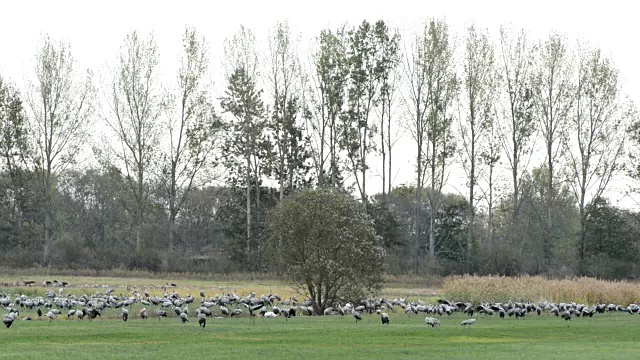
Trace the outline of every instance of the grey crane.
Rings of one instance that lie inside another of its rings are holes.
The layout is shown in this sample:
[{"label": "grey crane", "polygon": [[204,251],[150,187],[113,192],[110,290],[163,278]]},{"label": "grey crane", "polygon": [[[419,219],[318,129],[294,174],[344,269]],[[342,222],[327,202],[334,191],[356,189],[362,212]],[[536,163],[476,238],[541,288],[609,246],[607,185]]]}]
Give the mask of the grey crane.
[{"label": "grey crane", "polygon": [[206,315],[204,316],[208,317],[212,316],[212,314],[211,310],[205,307],[201,307],[196,310],[196,311],[201,314]]},{"label": "grey crane", "polygon": [[440,325],[440,321],[438,319],[429,317],[426,317],[425,319],[425,323],[433,328]]},{"label": "grey crane", "polygon": [[207,319],[206,320],[206,315],[202,313],[198,314],[198,320],[199,326],[200,326],[204,329],[206,327],[206,323]]},{"label": "grey crane", "polygon": [[50,320],[50,323],[54,318],[55,320],[56,314],[54,312],[50,311],[48,311],[46,315]]},{"label": "grey crane", "polygon": [[286,309],[282,309],[282,312],[287,319],[293,316],[296,316],[296,312],[295,308],[284,308]]},{"label": "grey crane", "polygon": [[461,322],[461,326],[463,326],[467,327],[473,325],[476,321],[478,319],[472,318],[474,319],[468,319]]},{"label": "grey crane", "polygon": [[166,311],[160,309],[156,309],[155,312],[155,313],[158,317],[158,321],[159,320],[163,317],[167,318],[167,314]]},{"label": "grey crane", "polygon": [[139,315],[141,319],[145,320],[149,317],[148,312],[146,308],[144,308],[140,310]]},{"label": "grey crane", "polygon": [[242,304],[249,309],[249,318],[255,322],[255,311],[259,311],[264,305],[265,304],[261,303],[257,305],[249,305],[245,303]]},{"label": "grey crane", "polygon": [[125,308],[123,308],[122,311],[122,319],[125,323],[128,319],[128,316],[129,314],[127,309]]},{"label": "grey crane", "polygon": [[11,327],[16,317],[16,314],[14,313],[10,313],[3,318],[3,323],[4,325],[7,329]]},{"label": "grey crane", "polygon": [[186,313],[182,312],[179,316],[183,324],[187,324],[185,323],[188,322],[188,315]]},{"label": "grey crane", "polygon": [[85,307],[83,310],[84,314],[85,314],[88,316],[89,320],[95,320],[96,317],[101,316],[101,314],[97,309],[93,308]]},{"label": "grey crane", "polygon": [[388,314],[386,313],[381,313],[381,320],[383,325],[386,324],[388,325],[390,323]]},{"label": "grey crane", "polygon": [[356,323],[361,320],[362,320],[362,317],[360,313],[356,311],[356,312],[353,313],[353,315],[356,321]]}]

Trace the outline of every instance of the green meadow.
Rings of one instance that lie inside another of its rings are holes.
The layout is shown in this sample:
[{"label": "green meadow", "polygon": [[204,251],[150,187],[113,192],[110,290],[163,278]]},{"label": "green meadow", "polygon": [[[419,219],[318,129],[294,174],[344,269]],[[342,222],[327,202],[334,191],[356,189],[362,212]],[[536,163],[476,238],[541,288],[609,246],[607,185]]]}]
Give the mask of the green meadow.
[{"label": "green meadow", "polygon": [[[0,328],[0,359],[218,359],[484,359],[640,359],[640,316],[623,313],[596,315],[592,318],[574,318],[568,322],[552,315],[531,315],[523,319],[477,316],[475,324],[465,329],[459,324],[468,317],[461,313],[440,317],[441,327],[432,328],[424,323],[425,314],[407,316],[398,305],[389,313],[391,325],[382,325],[378,314],[366,315],[357,324],[353,316],[297,316],[287,320],[282,317],[268,319],[258,316],[251,322],[246,311],[241,318],[209,318],[205,329],[199,327],[195,314],[199,299],[198,293],[202,288],[210,297],[233,290],[245,297],[253,288],[258,295],[269,292],[295,295],[289,287],[267,280],[217,282],[192,280],[176,280],[177,288],[166,289],[162,286],[173,281],[105,278],[71,278],[72,286],[63,290],[65,294],[92,294],[106,291],[107,286],[115,288],[115,294],[126,294],[144,288],[160,296],[165,291],[177,291],[183,296],[191,292],[197,299],[190,307],[190,321],[184,325],[169,308],[169,317],[158,320],[153,312],[156,307],[148,307],[150,318],[144,321],[138,317],[141,304],[131,307],[129,321],[120,320],[120,309],[107,309],[95,321],[66,319],[66,309],[54,320],[38,319],[35,310],[23,309],[11,328]],[[439,298],[431,287],[414,284],[406,288],[396,284],[382,292],[433,303]],[[12,295],[44,296],[47,288],[38,287],[15,287],[0,289]],[[103,287],[83,287],[92,282]],[[35,320],[23,321],[25,316],[31,316]],[[219,314],[218,306],[210,309]],[[0,316],[4,316],[4,310],[0,308]]]},{"label": "green meadow", "polygon": [[[352,316],[322,316],[266,319],[258,317],[253,324],[247,317],[235,318],[210,318],[205,329],[198,326],[195,316],[184,325],[174,316],[160,321],[153,316],[146,321],[133,316],[126,323],[113,317],[89,321],[66,320],[63,315],[54,320],[16,321],[10,329],[0,328],[0,358],[13,359],[59,359],[82,358],[91,359],[156,358],[194,359],[213,358],[238,359],[256,358],[273,359],[375,359],[379,358],[410,359],[438,358],[445,359],[636,359],[640,357],[640,316],[624,314],[607,314],[590,318],[577,318],[567,321],[549,315],[533,316],[523,319],[503,319],[478,316],[475,324],[469,328],[462,328],[459,323],[467,317],[460,314],[441,318],[441,327],[435,328],[427,327],[422,315],[407,315],[399,311],[390,313],[391,323],[383,326],[378,315],[365,315],[363,320],[357,323]],[[119,310],[106,310],[116,314]]]}]

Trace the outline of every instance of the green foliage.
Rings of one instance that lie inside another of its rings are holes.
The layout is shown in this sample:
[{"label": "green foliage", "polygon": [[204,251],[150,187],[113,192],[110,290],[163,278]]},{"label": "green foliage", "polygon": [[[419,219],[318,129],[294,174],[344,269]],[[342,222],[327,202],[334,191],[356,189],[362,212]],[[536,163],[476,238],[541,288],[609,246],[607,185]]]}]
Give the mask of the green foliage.
[{"label": "green foliage", "polygon": [[233,187],[247,187],[259,180],[259,164],[265,155],[265,134],[264,105],[260,97],[263,91],[257,89],[255,81],[245,69],[237,67],[230,77],[227,89],[224,96],[220,99],[223,111],[232,115],[230,120],[225,121],[225,137],[222,154],[223,163],[228,170],[227,181]]},{"label": "green foliage", "polygon": [[[29,129],[20,93],[0,76],[0,247],[2,254],[18,257],[28,258],[26,251],[34,249],[41,243],[40,238],[41,233],[37,229],[37,222],[42,214],[39,210],[42,198],[42,194],[39,190],[36,174],[28,169],[28,161],[32,154],[29,142]],[[29,262],[34,262],[32,257]]]},{"label": "green foliage", "polygon": [[271,116],[267,123],[268,134],[269,138],[265,174],[278,181],[280,193],[280,201],[284,199],[285,193],[289,194],[297,188],[306,187],[312,182],[309,175],[311,168],[310,163],[311,153],[309,137],[305,136],[306,130],[301,120],[303,102],[301,98],[301,81],[302,73],[295,47],[295,43],[288,24],[279,22],[276,26],[269,42],[270,62],[268,78],[271,84],[272,100]]},{"label": "green foliage", "polygon": [[[568,186],[564,186],[556,188],[552,203],[554,211],[554,225],[551,237],[552,241],[547,243],[549,237],[546,228],[546,209],[548,198],[548,170],[544,167],[534,169],[531,173],[525,173],[520,184],[520,205],[518,217],[513,218],[513,208],[512,193],[505,197],[499,202],[496,211],[497,242],[491,259],[498,273],[509,275],[516,275],[522,273],[535,274],[556,272],[564,267],[566,273],[571,273],[572,269],[565,266],[575,265],[575,236],[578,232],[579,226],[579,215],[575,206],[575,200]],[[545,265],[544,246],[548,246],[547,252],[551,254],[550,262]]]},{"label": "green foliage", "polygon": [[467,214],[468,210],[468,203],[466,199],[460,196],[454,195],[443,196],[442,207],[438,209],[437,224],[435,231],[437,241],[436,244],[436,251],[440,258],[453,262],[457,269],[463,263],[466,258],[466,250],[468,222]]},{"label": "green foliage", "polygon": [[28,139],[29,131],[21,97],[19,93],[12,85],[7,83],[0,76],[0,159],[0,171],[9,171],[13,176],[19,170],[25,166],[26,159],[29,155],[29,148]]},{"label": "green foliage", "polygon": [[268,257],[268,261],[284,270],[288,278],[292,282],[313,301],[314,310],[318,313],[329,307],[345,301],[356,301],[380,290],[384,270],[382,266],[383,251],[372,221],[359,204],[349,197],[329,190],[305,190],[287,199],[272,213],[268,226],[268,239],[264,250]]},{"label": "green foliage", "polygon": [[[36,55],[34,78],[25,97],[0,77],[0,263],[32,267],[36,261],[54,266],[73,267],[76,271],[139,268],[189,271],[196,262],[202,271],[289,271],[288,262],[267,263],[264,258],[280,260],[296,247],[267,246],[271,241],[292,235],[270,223],[269,212],[282,212],[285,199],[313,186],[349,195],[359,190],[361,210],[353,219],[373,226],[348,228],[335,217],[356,210],[317,210],[345,204],[332,200],[315,210],[304,204],[293,218],[305,216],[306,228],[334,237],[306,236],[335,248],[345,233],[370,240],[384,253],[374,272],[478,273],[568,275],[585,272],[604,277],[638,277],[636,210],[622,210],[600,198],[608,183],[624,165],[633,177],[640,178],[640,124],[633,104],[622,103],[618,69],[598,48],[575,54],[561,35],[554,34],[545,42],[530,47],[524,30],[512,35],[501,28],[499,45],[493,53],[487,33],[471,28],[459,42],[444,19],[428,20],[405,49],[397,30],[383,20],[362,22],[320,32],[307,74],[298,46],[298,37],[285,22],[278,22],[269,36],[268,54],[259,54],[256,37],[244,26],[225,43],[225,88],[219,102],[224,117],[217,117],[211,97],[209,70],[213,71],[204,39],[192,27],[185,30],[174,84],[159,82],[159,51],[153,38],[132,31],[126,38],[102,92],[109,100],[101,117],[94,111],[95,95],[90,73],[78,80],[69,45],[45,38]],[[100,166],[82,168],[89,124],[97,118],[113,132],[94,153]],[[391,160],[399,157],[416,165],[416,185],[392,187]],[[468,201],[442,191],[452,185],[451,170],[462,165],[468,173]],[[415,162],[391,149],[401,135],[400,117],[416,143]],[[382,161],[383,194],[368,192],[373,161]],[[355,288],[372,287],[375,280],[348,274]],[[536,144],[547,144],[547,161],[542,164]],[[490,170],[491,196],[483,178]],[[325,215],[329,218],[321,229],[314,224]],[[623,150],[629,154],[630,164],[622,164]],[[459,158],[454,157],[459,143],[465,145]],[[337,302],[357,295],[343,293]],[[22,100],[28,99],[29,111],[24,111]],[[459,55],[455,44],[465,45]],[[405,75],[397,70],[405,62]],[[482,206],[488,197],[489,211]]]},{"label": "green foliage", "polygon": [[176,246],[175,235],[175,223],[186,199],[191,191],[211,181],[212,165],[211,156],[217,143],[217,134],[222,125],[210,100],[208,84],[209,76],[208,69],[209,65],[208,46],[204,38],[198,35],[195,29],[187,28],[183,37],[183,51],[178,72],[178,83],[175,92],[167,125],[169,136],[169,147],[165,150],[162,167],[162,181],[165,188],[166,206],[168,210],[168,243],[166,257],[168,267],[174,263]]},{"label": "green foliage", "polygon": [[255,217],[251,224],[251,237],[247,239],[246,214],[245,207],[246,201],[246,193],[240,189],[228,189],[220,201],[220,206],[216,213],[214,218],[225,237],[223,247],[224,253],[242,270],[260,271],[263,267],[263,254],[257,250],[255,254],[248,254],[246,250],[248,245],[252,249],[259,249],[266,237],[265,230],[267,224],[269,211],[275,208],[278,201],[276,189],[264,187],[260,187],[260,207],[257,206],[256,195],[256,189],[252,187],[250,192],[251,212]]},{"label": "green foliage", "polygon": [[640,228],[638,224],[638,215],[626,210],[613,207],[606,199],[598,198],[591,202],[587,207],[588,214],[585,226],[586,237],[585,241],[586,247],[587,266],[590,270],[589,275],[608,278],[619,278],[636,277],[640,275],[633,265],[638,259],[638,244],[636,240],[640,235]]},{"label": "green foliage", "polygon": [[405,235],[406,225],[404,221],[400,218],[398,213],[391,207],[392,205],[383,200],[382,202],[378,199],[382,196],[375,196],[367,208],[367,212],[374,222],[377,235],[381,237],[383,247],[386,249],[390,249],[404,246],[407,240]]},{"label": "green foliage", "polygon": [[131,260],[130,255],[135,251],[135,245],[132,241],[135,236],[132,231],[134,224],[133,218],[127,209],[135,206],[134,201],[128,195],[128,186],[127,182],[116,168],[112,167],[103,170],[89,169],[82,173],[71,172],[67,190],[62,195],[60,210],[60,220],[62,224],[62,234],[67,248],[73,246],[82,250],[82,254],[75,259],[77,266],[82,267],[90,266],[98,270],[108,269],[121,265],[128,264]]}]

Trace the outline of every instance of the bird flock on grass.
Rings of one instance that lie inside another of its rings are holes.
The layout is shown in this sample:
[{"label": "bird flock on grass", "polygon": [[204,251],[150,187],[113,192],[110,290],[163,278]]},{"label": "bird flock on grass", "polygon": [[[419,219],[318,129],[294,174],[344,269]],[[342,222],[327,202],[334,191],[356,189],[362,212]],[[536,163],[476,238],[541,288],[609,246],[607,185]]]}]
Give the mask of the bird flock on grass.
[{"label": "bird flock on grass", "polygon": [[[165,292],[163,296],[152,295],[144,289],[140,293],[137,289],[126,295],[116,295],[113,288],[103,292],[98,291],[91,295],[84,294],[80,296],[59,291],[47,290],[43,296],[30,297],[23,294],[13,295],[0,292],[0,305],[6,312],[3,316],[3,324],[8,330],[18,318],[26,321],[33,320],[57,321],[61,318],[92,321],[103,317],[120,318],[126,323],[131,317],[144,321],[155,317],[159,322],[164,318],[175,318],[185,325],[190,322],[190,316],[194,314],[199,326],[204,329],[211,318],[234,318],[247,317],[253,324],[258,316],[267,319],[283,318],[287,320],[297,315],[306,316],[316,315],[311,300],[299,302],[296,297],[283,301],[280,296],[272,294],[258,296],[253,292],[244,297],[232,292],[206,297],[204,291],[200,291],[198,299],[189,293],[184,297],[174,291]],[[468,317],[459,325],[470,328],[480,318],[491,317],[523,319],[532,316],[556,317],[568,321],[574,318],[590,318],[597,314],[616,313],[640,314],[640,306],[634,303],[627,306],[612,304],[585,304],[544,301],[536,303],[511,301],[505,302],[484,302],[477,304],[469,302],[455,302],[442,299],[431,305],[420,300],[409,302],[404,298],[390,300],[382,299],[365,299],[355,304],[349,302],[328,307],[321,314],[327,316],[340,316],[351,315],[357,323],[369,315],[379,315],[382,325],[390,325],[390,314],[411,316],[426,315],[423,322],[432,328],[440,327],[441,321],[458,312]]]}]

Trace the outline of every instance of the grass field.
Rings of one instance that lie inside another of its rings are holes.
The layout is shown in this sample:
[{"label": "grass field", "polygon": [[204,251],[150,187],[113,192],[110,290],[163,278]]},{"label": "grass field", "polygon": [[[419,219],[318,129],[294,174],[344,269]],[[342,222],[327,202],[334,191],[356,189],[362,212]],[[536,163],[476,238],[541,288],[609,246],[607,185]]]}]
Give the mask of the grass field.
[{"label": "grass field", "polygon": [[58,320],[52,321],[17,321],[11,329],[0,329],[0,358],[14,359],[127,358],[186,359],[190,358],[261,359],[368,359],[388,358],[399,359],[423,358],[448,359],[637,359],[640,355],[638,332],[640,328],[640,317],[621,314],[599,316],[589,319],[573,319],[568,322],[549,316],[524,318],[520,320],[479,317],[473,328],[464,329],[459,324],[464,317],[460,314],[442,320],[442,327],[432,329],[424,324],[423,317],[391,313],[391,325],[383,327],[377,315],[365,316],[364,320],[356,324],[353,317],[295,317],[286,322],[284,318],[269,319],[259,318],[252,325],[247,318],[221,319],[210,319],[204,331],[193,321],[184,325],[174,318],[158,320],[131,319],[126,323],[114,319],[93,321]]},{"label": "grass field", "polygon": [[[188,292],[196,296],[202,288],[208,294],[206,296],[229,292],[235,292],[241,295],[246,295],[253,291],[257,294],[278,294],[284,299],[294,296],[301,297],[293,288],[276,279],[247,277],[243,279],[240,274],[218,279],[207,279],[176,277],[169,279],[158,279],[142,277],[107,277],[44,275],[3,275],[0,269],[0,292],[4,291],[13,294],[22,294],[43,296],[47,289],[60,290],[55,287],[42,288],[43,281],[57,279],[68,282],[72,285],[64,290],[65,294],[92,294],[98,291],[104,292],[107,288],[114,288],[117,294],[130,294],[133,289],[141,291],[144,287],[150,294],[162,296],[167,289],[163,286],[171,283],[178,285],[170,291],[176,291],[185,297]],[[419,298],[423,300],[437,296],[437,284],[433,285],[431,281],[419,281],[414,278],[391,278],[386,281],[384,291],[379,295],[388,298],[407,297],[413,299]],[[19,284],[26,280],[35,281],[34,287],[16,287],[11,284]]]},{"label": "grass field", "polygon": [[[442,327],[433,329],[424,324],[424,315],[405,315],[398,306],[396,312],[390,312],[391,325],[383,326],[378,315],[365,315],[364,320],[356,324],[352,316],[303,317],[267,319],[258,317],[254,325],[246,316],[239,318],[210,318],[205,329],[200,328],[194,315],[197,304],[192,304],[190,322],[184,326],[170,310],[170,318],[159,321],[153,314],[154,307],[150,307],[151,319],[144,321],[136,317],[141,305],[131,308],[129,322],[119,320],[120,309],[107,309],[97,321],[66,320],[65,312],[55,320],[16,321],[10,329],[0,328],[0,359],[86,359],[161,358],[187,359],[191,358],[258,359],[422,359],[426,358],[447,359],[640,359],[640,316],[620,313],[597,315],[592,318],[575,318],[568,322],[551,315],[532,316],[522,319],[478,316],[476,324],[465,330],[459,323],[468,317],[462,314],[441,317]],[[276,281],[265,279],[246,281],[227,279],[220,281],[189,279],[166,280],[158,279],[30,276],[40,284],[45,280],[57,278],[70,282],[72,286],[63,290],[65,294],[92,294],[114,288],[116,294],[129,294],[136,289],[147,288],[150,292],[161,295],[167,283],[177,283],[170,291],[177,291],[183,296],[190,292],[198,298],[199,289],[204,289],[208,296],[234,291],[243,296],[254,290],[257,294],[279,293],[284,297],[295,294],[292,289]],[[432,302],[442,295],[430,284],[410,282],[406,285],[399,281],[391,284],[382,292],[390,297],[400,296]],[[0,292],[42,297],[47,289],[40,286],[3,288],[0,284]],[[18,319],[28,316],[35,318],[35,310],[23,310]],[[4,276],[0,281],[10,284],[17,278]]]}]

